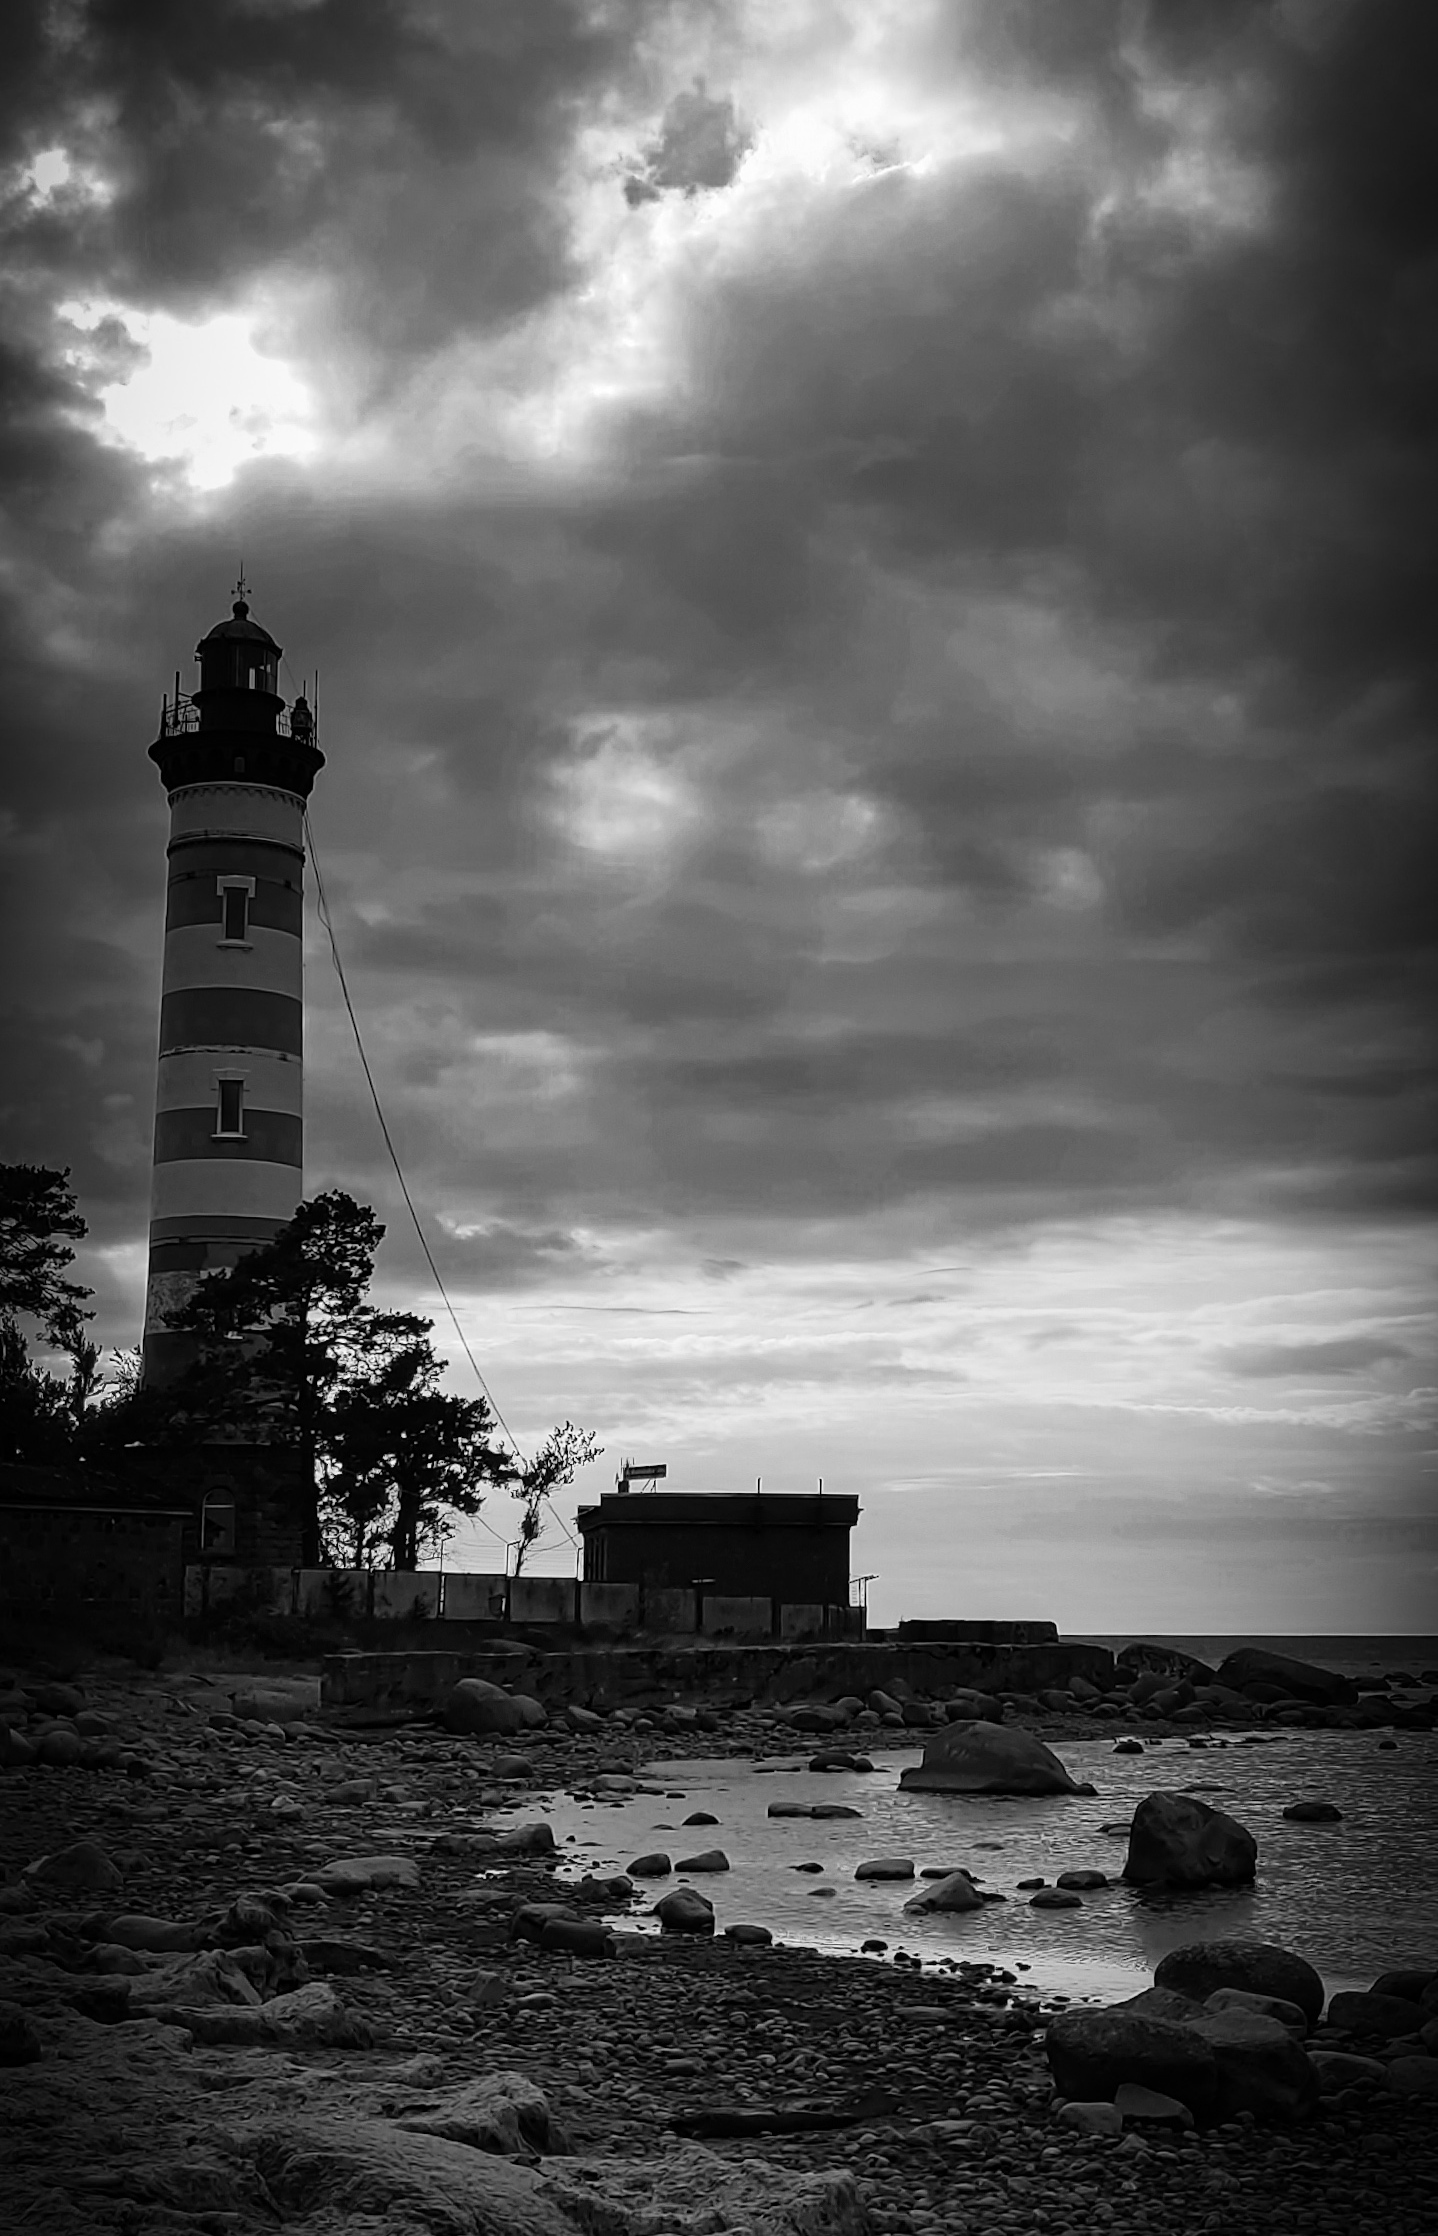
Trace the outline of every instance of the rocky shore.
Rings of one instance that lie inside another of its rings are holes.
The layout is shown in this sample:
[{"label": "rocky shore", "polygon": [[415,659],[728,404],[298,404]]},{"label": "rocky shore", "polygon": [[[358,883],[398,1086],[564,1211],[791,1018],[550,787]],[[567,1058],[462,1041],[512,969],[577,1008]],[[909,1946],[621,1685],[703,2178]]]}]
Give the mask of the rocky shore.
[{"label": "rocky shore", "polygon": [[[1306,2078],[1286,2110],[1258,2093],[1196,2098],[1120,2084],[1091,2101],[1073,2079],[1074,2013],[985,1963],[943,1972],[703,1935],[638,1935],[625,1924],[658,1890],[585,1886],[541,1822],[508,1805],[559,1787],[604,1793],[606,1781],[650,1780],[673,1801],[665,1758],[786,1752],[841,1728],[873,1750],[951,1721],[943,1702],[849,1707],[840,1724],[753,1707],[724,1715],[687,1702],[619,1719],[582,1709],[481,1739],[426,1724],[344,1730],[310,1712],[314,1686],[121,1676],[49,1687],[22,1675],[0,1694],[8,1767],[0,1772],[0,2082],[6,2109],[0,2182],[11,2224],[28,2232],[301,2230],[308,2236],[534,2231],[536,2236],[772,2236],[983,2236],[989,2231],[1419,2233],[1438,2211],[1436,1955],[1398,1949],[1382,1995],[1216,2023],[1209,1972],[1171,1973],[1147,2021],[1189,2032],[1204,2074],[1301,2057]],[[514,1934],[516,1913],[555,1901],[598,1925],[598,1960]],[[999,1702],[999,1720],[1059,1737],[1092,1710],[1035,1703],[1036,1714]],[[1153,1695],[1102,1721],[1164,1726],[1187,1700],[1149,1716]]]}]

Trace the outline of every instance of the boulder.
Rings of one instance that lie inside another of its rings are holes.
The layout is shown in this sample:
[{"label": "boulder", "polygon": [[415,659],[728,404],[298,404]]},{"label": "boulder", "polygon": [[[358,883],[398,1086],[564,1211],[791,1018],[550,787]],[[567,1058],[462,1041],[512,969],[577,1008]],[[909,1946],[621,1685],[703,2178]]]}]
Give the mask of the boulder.
[{"label": "boulder", "polygon": [[449,1731],[463,1735],[512,1734],[526,1727],[525,1715],[515,1698],[487,1680],[472,1677],[459,1680],[451,1689],[440,1707],[440,1719]]},{"label": "boulder", "polygon": [[1192,2129],[1196,2125],[1190,2108],[1176,2099],[1128,2081],[1120,2085],[1113,2103],[1125,2127],[1146,2128],[1176,2128],[1181,2131]]},{"label": "boulder", "polygon": [[190,2030],[196,2042],[207,2045],[264,2046],[288,2050],[327,2047],[371,2047],[373,2036],[368,2023],[347,2009],[334,1989],[325,1982],[312,1982],[254,2008],[221,2007],[167,2011],[164,2017]]},{"label": "boulder", "polygon": [[1087,1891],[1105,1888],[1110,1884],[1107,1874],[1099,1870],[1090,1868],[1078,1868],[1059,1872],[1055,1883],[1058,1888]]},{"label": "boulder", "polygon": [[410,1856],[373,1855],[338,1859],[306,1873],[306,1882],[320,1888],[325,1894],[342,1898],[392,1888],[415,1889],[420,1885],[419,1866]]},{"label": "boulder", "polygon": [[445,2096],[439,2105],[405,2117],[397,2123],[405,2132],[440,2137],[478,2150],[506,2156],[568,2154],[573,2147],[540,2088],[526,2075],[508,2070],[480,2076]]},{"label": "boulder", "polygon": [[237,1690],[230,1695],[233,1715],[242,1720],[283,1727],[317,1713],[320,1706],[320,1679],[297,1677],[267,1679],[254,1685]]},{"label": "boulder", "polygon": [[191,1923],[181,1923],[137,1914],[114,1917],[106,1922],[104,1938],[109,1944],[135,1951],[166,1954],[192,1952],[202,1948],[206,1935],[206,1927]]},{"label": "boulder", "polygon": [[736,1923],[724,1928],[724,1938],[741,1946],[772,1946],[773,1934],[768,1927],[756,1924]]},{"label": "boulder", "polygon": [[1370,1992],[1337,1993],[1331,1998],[1326,2018],[1328,2026],[1347,2032],[1386,2039],[1419,2033],[1426,2017],[1421,2005],[1405,1998]]},{"label": "boulder", "polygon": [[549,1918],[539,1934],[538,1945],[543,1952],[562,1953],[584,1958],[608,1958],[614,1956],[616,1945],[614,1933],[599,1921],[567,1918]]},{"label": "boulder", "polygon": [[1030,1897],[1030,1906],[1048,1910],[1080,1908],[1084,1906],[1082,1896],[1078,1892],[1054,1886],[1041,1888]]},{"label": "boulder", "polygon": [[1130,1884],[1197,1888],[1251,1883],[1256,1873],[1257,1844],[1252,1834],[1233,1818],[1190,1795],[1161,1791],[1150,1794],[1138,1804],[1131,1827],[1123,1877]]},{"label": "boulder", "polygon": [[788,1719],[794,1730],[806,1733],[818,1733],[831,1732],[843,1729],[850,1720],[849,1714],[834,1706],[810,1706],[793,1710]]},{"label": "boulder", "polygon": [[711,1935],[715,1932],[715,1914],[712,1904],[696,1889],[678,1888],[663,1896],[654,1906],[652,1915],[658,1917],[663,1932]]},{"label": "boulder", "polygon": [[812,1772],[873,1772],[874,1763],[867,1755],[846,1750],[828,1749],[817,1753],[809,1760],[808,1769]]},{"label": "boulder", "polygon": [[728,1871],[730,1867],[727,1855],[721,1849],[711,1849],[677,1861],[674,1870],[681,1872],[715,1873]]},{"label": "boulder", "polygon": [[870,1859],[861,1863],[854,1873],[856,1881],[893,1881],[912,1880],[916,1874],[912,1858],[891,1858]]},{"label": "boulder", "polygon": [[18,1768],[31,1766],[38,1757],[34,1743],[21,1731],[0,1721],[0,1768]]},{"label": "boulder", "polygon": [[1186,2023],[1120,2004],[1098,2009],[1070,2009],[1051,2021],[1044,2039],[1044,2052],[1060,2094],[1075,2101],[1113,2101],[1123,2083],[1135,2083],[1181,2101],[1201,2122],[1211,2118],[1218,2099],[1218,2075],[1213,2049]]},{"label": "boulder", "polygon": [[973,1911],[984,1907],[983,1897],[968,1874],[960,1869],[939,1880],[932,1882],[907,1900],[903,1906],[906,1913],[953,1913]]},{"label": "boulder", "polygon": [[80,1841],[64,1849],[42,1856],[26,1866],[23,1876],[27,1885],[69,1893],[111,1893],[122,1883],[122,1874],[110,1857],[94,1842]]},{"label": "boulder", "polygon": [[1074,1782],[1058,1757],[1033,1734],[1020,1728],[979,1721],[950,1723],[926,1741],[922,1763],[901,1773],[901,1791],[1011,1794],[1018,1795],[1093,1793],[1093,1787]]},{"label": "boulder", "polygon": [[510,1923],[510,1938],[539,1944],[547,1926],[553,1922],[582,1923],[579,1915],[570,1905],[560,1902],[535,1902],[522,1903],[512,1916]]},{"label": "boulder", "polygon": [[902,1704],[895,1696],[881,1689],[875,1688],[868,1696],[867,1704],[870,1710],[882,1717],[892,1714],[897,1716],[902,1720],[903,1709]]},{"label": "boulder", "polygon": [[944,1714],[948,1721],[986,1721],[1001,1725],[1003,1718],[1003,1705],[997,1696],[975,1690],[960,1689],[944,1705]]},{"label": "boulder", "polygon": [[43,1731],[35,1741],[35,1757],[40,1764],[52,1768],[67,1768],[82,1765],[85,1753],[85,1742],[73,1725],[58,1723]]},{"label": "boulder", "polygon": [[1123,2117],[1116,2104],[1105,2101],[1090,2102],[1066,2102],[1060,2105],[1057,2114],[1057,2123],[1060,2127],[1087,2136],[1119,2137],[1123,2129]]},{"label": "boulder", "polygon": [[1156,1674],[1162,1677],[1186,1677],[1195,1683],[1213,1681],[1215,1670],[1197,1658],[1175,1647],[1136,1641],[1120,1650],[1116,1657],[1115,1668],[1119,1683],[1129,1683],[1140,1673]]},{"label": "boulder", "polygon": [[1189,2031],[1212,2051],[1218,2078],[1216,2113],[1220,2120],[1231,2120],[1246,2112],[1261,2120],[1290,2121],[1304,2116],[1313,2106],[1319,2093],[1316,2072],[1293,2033],[1276,2019],[1251,2010],[1232,2008],[1205,2011],[1189,2024]]},{"label": "boulder", "polygon": [[1398,2094],[1430,2103],[1438,2103],[1438,2056],[1414,2054],[1391,2058],[1387,2068],[1388,2087]]},{"label": "boulder", "polygon": [[1273,2019],[1285,2026],[1295,2040],[1304,2041],[1308,2032],[1308,2023],[1301,2007],[1288,2000],[1238,1988],[1226,1987],[1214,1991],[1205,2001],[1203,2007],[1209,2013],[1234,2008],[1248,2010]]},{"label": "boulder", "polygon": [[46,1681],[34,1688],[31,1695],[33,1709],[36,1715],[69,1718],[77,1716],[85,1708],[85,1696],[78,1687],[58,1681]]},{"label": "boulder", "polygon": [[710,1812],[702,1810],[696,1810],[688,1815],[682,1822],[685,1828],[698,1825],[709,1826],[718,1824],[720,1820],[717,1816]]},{"label": "boulder", "polygon": [[548,1722],[548,1713],[542,1703],[535,1697],[516,1692],[511,1698],[519,1719],[517,1728],[526,1730],[543,1728]]},{"label": "boulder", "polygon": [[1320,1975],[1306,1960],[1276,1945],[1243,1941],[1217,1941],[1184,1945],[1167,1953],[1159,1962],[1154,1975],[1156,1986],[1203,2003],[1217,1988],[1237,1988],[1295,2004],[1311,2026],[1318,2023],[1326,1992]]},{"label": "boulder", "polygon": [[547,1856],[555,1853],[556,1845],[552,1827],[543,1819],[532,1823],[508,1828],[501,1831],[485,1833],[485,1860],[495,1857]]},{"label": "boulder", "polygon": [[1438,1979],[1438,1970],[1431,1966],[1419,1965],[1400,1968],[1383,1973],[1371,1983],[1371,1993],[1398,1996],[1410,2001],[1421,2002],[1425,1994]]},{"label": "boulder", "polygon": [[1389,2067],[1381,2060],[1340,2051],[1317,2048],[1308,2051],[1309,2060],[1317,2075],[1321,2094],[1330,2095],[1352,2087],[1386,2087]]},{"label": "boulder", "polygon": [[211,2005],[256,2008],[262,1999],[247,1971],[230,1951],[211,1950],[187,1955],[176,1955],[132,1980],[128,2002],[131,2012],[162,2007],[192,2009]]},{"label": "boulder", "polygon": [[1281,1813],[1286,1821],[1305,1823],[1330,1823],[1342,1821],[1343,1811],[1331,1802],[1315,1799],[1304,1799],[1286,1806]]},{"label": "boulder", "polygon": [[668,1875],[672,1867],[670,1857],[664,1852],[654,1851],[643,1854],[629,1863],[627,1873],[632,1878],[655,1878]]},{"label": "boulder", "polygon": [[1322,1706],[1350,1705],[1357,1702],[1358,1688],[1352,1679],[1312,1664],[1256,1647],[1245,1647],[1227,1656],[1217,1672],[1217,1682],[1245,1693],[1258,1684],[1277,1688],[1282,1694]]}]

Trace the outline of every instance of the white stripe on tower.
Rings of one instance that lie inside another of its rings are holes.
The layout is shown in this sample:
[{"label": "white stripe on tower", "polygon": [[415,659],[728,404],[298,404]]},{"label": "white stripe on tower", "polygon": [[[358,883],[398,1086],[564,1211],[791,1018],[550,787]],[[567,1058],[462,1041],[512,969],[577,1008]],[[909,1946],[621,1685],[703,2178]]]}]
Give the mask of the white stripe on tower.
[{"label": "white stripe on tower", "polygon": [[321,761],[305,701],[297,700],[287,724],[275,685],[280,649],[238,600],[231,620],[211,631],[198,648],[202,687],[164,709],[160,736],[152,750],[170,795],[171,825],[144,1352],[145,1382],[162,1385],[184,1370],[192,1345],[166,1323],[206,1272],[230,1266],[292,1218],[303,1192],[303,819],[305,802]]}]

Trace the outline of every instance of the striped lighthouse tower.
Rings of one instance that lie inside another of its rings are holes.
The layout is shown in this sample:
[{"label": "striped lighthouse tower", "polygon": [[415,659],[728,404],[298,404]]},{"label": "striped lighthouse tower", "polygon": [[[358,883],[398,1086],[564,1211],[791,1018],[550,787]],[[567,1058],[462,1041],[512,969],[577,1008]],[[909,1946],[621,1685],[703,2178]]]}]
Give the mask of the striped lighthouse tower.
[{"label": "striped lighthouse tower", "polygon": [[287,714],[277,688],[281,648],[251,617],[242,594],[197,647],[200,687],[163,704],[159,737],[150,749],[169,796],[171,819],[143,1368],[144,1383],[161,1387],[181,1373],[191,1354],[189,1339],[167,1328],[168,1316],[207,1271],[230,1266],[292,1218],[303,1192],[302,1045],[303,808],[323,759],[315,742],[313,717],[302,695]]}]

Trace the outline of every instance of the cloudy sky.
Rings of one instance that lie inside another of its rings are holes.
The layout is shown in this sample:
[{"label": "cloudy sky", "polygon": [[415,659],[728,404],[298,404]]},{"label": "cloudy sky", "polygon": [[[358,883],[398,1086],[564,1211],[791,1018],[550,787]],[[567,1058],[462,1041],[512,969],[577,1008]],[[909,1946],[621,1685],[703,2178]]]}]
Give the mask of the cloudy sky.
[{"label": "cloudy sky", "polygon": [[[72,1167],[105,1340],[136,1340],[142,1294],[167,809],[147,753],[160,695],[246,570],[256,613],[287,648],[286,696],[319,669],[323,771],[313,817],[339,938],[395,1138],[476,1355],[522,1443],[567,1414],[607,1446],[578,1496],[605,1488],[620,1457],[666,1461],[675,1487],[854,1490],[874,1614],[1050,1615],[1068,1629],[1438,1629],[1433,1483],[1432,729],[1438,668],[1438,240],[1438,10],[1409,0],[179,0],[11,0],[3,106],[3,617],[7,699],[3,1153]],[[343,1184],[386,1215],[385,1294],[438,1310],[388,1169],[317,926],[310,945],[308,1187]],[[557,1527],[539,1567],[573,1566]],[[483,1531],[458,1556],[500,1564]]]}]

